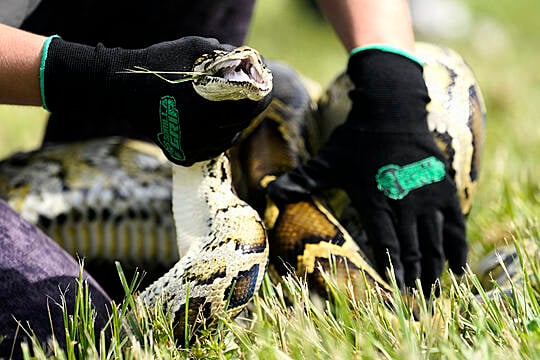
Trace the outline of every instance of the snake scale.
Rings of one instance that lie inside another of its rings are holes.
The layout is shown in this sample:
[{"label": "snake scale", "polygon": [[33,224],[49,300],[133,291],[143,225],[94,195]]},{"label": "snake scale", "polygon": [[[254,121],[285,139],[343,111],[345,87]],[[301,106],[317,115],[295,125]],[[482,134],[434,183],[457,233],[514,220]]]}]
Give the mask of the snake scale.
[{"label": "snake scale", "polygon": [[[246,46],[230,52],[213,53],[198,60],[193,71],[206,74],[193,80],[194,88],[203,96],[223,100],[228,96],[258,98],[270,91],[273,73],[274,97],[270,105],[243,134],[238,145],[216,158],[185,168],[169,164],[154,145],[140,141],[118,138],[91,139],[85,142],[51,145],[32,152],[16,154],[0,162],[0,196],[27,219],[40,227],[72,254],[106,261],[119,260],[136,264],[159,264],[166,272],[157,273],[156,280],[144,288],[139,296],[148,306],[164,300],[176,323],[177,334],[183,334],[185,315],[192,324],[202,317],[210,321],[225,311],[234,316],[244,307],[258,290],[269,261],[281,273],[291,266],[300,274],[307,274],[317,288],[325,290],[319,267],[326,268],[335,260],[339,274],[347,273],[355,285],[366,284],[388,289],[358,245],[361,240],[361,226],[348,219],[348,209],[342,195],[324,194],[309,201],[288,205],[280,212],[264,196],[264,184],[270,178],[291,169],[316,151],[335,127],[344,121],[349,106],[347,92],[351,85],[346,75],[340,75],[323,94],[306,90],[307,81],[282,63],[271,63],[269,72],[256,51]],[[469,212],[477,181],[485,115],[484,103],[474,76],[461,57],[451,50],[428,44],[417,44],[418,55],[425,63],[425,77],[431,98],[428,121],[437,143],[450,160],[464,214]],[[101,282],[112,281],[110,272],[99,278],[90,270]]]}]

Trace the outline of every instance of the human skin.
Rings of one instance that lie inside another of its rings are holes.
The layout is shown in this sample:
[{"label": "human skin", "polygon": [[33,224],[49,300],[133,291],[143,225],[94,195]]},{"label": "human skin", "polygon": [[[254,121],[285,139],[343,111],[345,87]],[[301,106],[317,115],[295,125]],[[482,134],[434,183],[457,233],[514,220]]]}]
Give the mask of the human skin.
[{"label": "human skin", "polygon": [[[346,49],[350,51],[357,47],[372,44],[384,44],[399,48],[414,53],[414,38],[407,0],[318,0],[319,5],[331,23]],[[34,34],[5,25],[0,24],[0,103],[22,105],[42,105],[39,80],[39,69],[42,49],[46,38],[40,35]]]},{"label": "human skin", "polygon": [[414,40],[413,29],[407,0],[318,0],[318,4],[332,25],[348,52],[357,47],[373,44],[384,44],[414,53]]},{"label": "human skin", "polygon": [[42,50],[46,37],[34,34],[11,27],[6,25],[0,24],[0,103],[6,104],[23,105],[42,105],[39,82],[39,70]]}]

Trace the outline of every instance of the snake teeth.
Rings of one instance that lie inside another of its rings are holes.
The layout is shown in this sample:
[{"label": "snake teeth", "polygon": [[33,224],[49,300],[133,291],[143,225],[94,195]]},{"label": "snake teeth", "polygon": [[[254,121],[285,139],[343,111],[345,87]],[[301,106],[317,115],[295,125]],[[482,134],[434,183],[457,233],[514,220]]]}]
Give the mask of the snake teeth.
[{"label": "snake teeth", "polygon": [[245,60],[234,60],[236,61],[231,61],[224,65],[224,67],[220,68],[216,74],[220,77],[228,81],[246,82],[257,81],[261,78],[250,62]]},{"label": "snake teeth", "polygon": [[[174,321],[177,338],[185,338],[185,324],[198,324],[201,318],[210,322],[225,312],[233,316],[243,309],[259,288],[270,257],[270,269],[289,273],[288,263],[322,292],[327,289],[321,270],[329,272],[333,263],[339,279],[356,294],[361,295],[365,285],[373,285],[385,291],[385,283],[362,255],[354,239],[339,222],[348,223],[347,228],[362,232],[361,222],[341,209],[342,217],[339,221],[315,199],[288,205],[280,211],[273,205],[266,206],[265,227],[256,211],[237,197],[231,183],[231,167],[226,155],[188,167],[172,166],[174,192],[173,199],[174,225],[170,216],[171,167],[165,165],[159,149],[148,144],[106,139],[88,142],[48,146],[29,156],[21,154],[0,162],[0,195],[26,217],[41,226],[67,250],[89,257],[142,261],[155,260],[164,265],[179,260],[166,274],[142,291],[138,299],[147,308],[163,303]],[[344,122],[350,110],[349,92],[353,84],[344,72],[312,108],[312,98],[303,99],[304,88],[290,71],[274,62],[273,68],[283,82],[270,104],[262,120],[242,145],[251,158],[241,161],[238,151],[233,160],[246,162],[237,166],[245,171],[245,184],[234,188],[250,187],[258,191],[273,179],[267,174],[275,174],[294,167],[297,161],[307,155],[307,136],[322,136],[311,140],[322,141],[334,127]],[[424,72],[431,99],[428,122],[437,142],[451,161],[464,214],[469,211],[476,186],[484,134],[485,108],[480,89],[465,62],[450,50],[417,43],[417,55],[425,63]],[[196,65],[203,75],[193,86],[203,96],[212,100],[255,99],[268,93],[272,86],[272,75],[254,49],[239,48],[230,52],[216,52],[203,56]],[[478,272],[480,281],[495,281],[505,290],[508,278],[502,275],[495,255],[482,262]],[[513,249],[503,249],[504,261],[511,277],[516,274]],[[309,131],[307,117],[317,118],[316,131]],[[175,229],[179,242],[169,243]],[[329,201],[339,207],[337,197]],[[308,106],[315,114],[305,113]],[[269,248],[267,234],[272,244]]]},{"label": "snake teeth", "polygon": [[272,86],[272,75],[270,71],[263,62],[259,53],[254,49],[247,47],[240,47],[228,53],[217,52],[201,58],[194,65],[193,71],[204,74],[193,81],[193,85],[196,92],[207,100],[215,101],[232,100],[237,100],[247,98],[256,101],[260,100],[270,93]]}]

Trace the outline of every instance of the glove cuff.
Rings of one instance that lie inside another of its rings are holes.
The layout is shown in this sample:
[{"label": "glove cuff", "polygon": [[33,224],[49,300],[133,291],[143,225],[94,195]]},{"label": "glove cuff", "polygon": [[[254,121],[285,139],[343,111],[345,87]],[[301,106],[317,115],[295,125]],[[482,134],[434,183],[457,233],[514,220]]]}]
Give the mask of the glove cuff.
[{"label": "glove cuff", "polygon": [[350,126],[364,131],[401,132],[425,132],[427,128],[426,118],[427,114],[426,105],[430,100],[423,76],[423,69],[420,63],[405,55],[376,48],[368,48],[354,52],[349,59],[347,72],[355,87],[349,94],[353,104],[349,119],[355,123]]},{"label": "glove cuff", "polygon": [[84,107],[97,107],[109,96],[114,96],[116,88],[111,80],[118,79],[117,72],[122,71],[134,64],[140,66],[146,66],[146,54],[144,50],[128,50],[120,48],[106,48],[100,44],[95,47],[65,41],[56,35],[47,39],[44,45],[40,70],[40,82],[43,107],[50,111],[56,111],[60,109],[74,109]]},{"label": "glove cuff", "polygon": [[51,41],[55,38],[59,38],[59,35],[53,35],[45,39],[43,47],[41,59],[40,64],[39,76],[40,92],[42,103],[43,108],[48,111],[50,111],[46,103],[45,94],[45,66],[48,56],[48,51]]},{"label": "glove cuff", "polygon": [[402,49],[385,44],[373,44],[354,48],[350,53],[350,57],[362,51],[373,50],[379,50],[381,51],[395,54],[400,55],[413,61],[417,63],[423,67],[423,62],[418,58],[414,55]]}]

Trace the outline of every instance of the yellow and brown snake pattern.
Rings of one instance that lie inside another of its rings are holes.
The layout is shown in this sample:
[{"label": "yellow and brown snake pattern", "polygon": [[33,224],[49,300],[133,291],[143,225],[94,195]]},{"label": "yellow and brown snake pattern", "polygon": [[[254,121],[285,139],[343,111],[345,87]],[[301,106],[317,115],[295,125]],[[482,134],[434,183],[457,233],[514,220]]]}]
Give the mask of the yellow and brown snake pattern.
[{"label": "yellow and brown snake pattern", "polygon": [[[350,277],[359,290],[366,284],[384,289],[389,287],[373,269],[348,228],[343,225],[342,198],[325,194],[312,201],[288,205],[281,213],[264,198],[264,178],[286,172],[314,153],[333,128],[343,121],[348,110],[348,79],[342,74],[321,96],[307,92],[302,79],[287,67],[277,63],[272,65],[275,97],[269,107],[244,134],[239,145],[217,158],[186,168],[170,165],[151,144],[117,138],[99,139],[73,144],[59,144],[28,153],[14,155],[0,163],[0,195],[23,216],[41,227],[71,253],[93,258],[163,264],[169,270],[141,292],[140,299],[149,306],[163,300],[177,321],[179,334],[183,331],[182,320],[188,312],[189,322],[195,322],[199,314],[210,320],[227,309],[231,315],[238,313],[256,293],[266,270],[268,259],[284,272],[284,260],[301,275],[305,274],[324,293],[324,282],[319,270],[335,262],[339,274]],[[431,97],[428,122],[437,142],[450,161],[464,214],[469,212],[476,185],[483,134],[485,110],[480,91],[473,75],[460,56],[450,50],[420,43],[417,54],[425,63],[425,77]],[[247,77],[253,80],[228,85],[235,97],[257,97],[269,90],[272,77],[254,50],[244,46],[230,53],[220,53],[205,57],[198,62],[197,72],[209,71],[208,75],[193,82],[198,93],[219,100],[228,98],[219,85],[230,81],[211,79],[227,74],[227,67],[249,63]],[[190,304],[186,310],[186,293]]]}]

